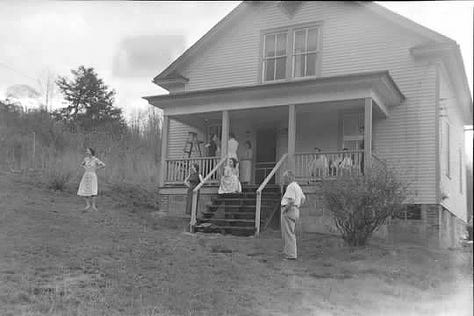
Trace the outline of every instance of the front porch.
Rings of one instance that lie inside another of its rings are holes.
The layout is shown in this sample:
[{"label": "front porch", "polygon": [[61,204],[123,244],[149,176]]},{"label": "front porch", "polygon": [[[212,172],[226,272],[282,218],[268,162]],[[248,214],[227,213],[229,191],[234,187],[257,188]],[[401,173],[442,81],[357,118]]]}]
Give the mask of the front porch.
[{"label": "front porch", "polygon": [[[243,87],[181,93],[165,96],[150,97],[148,101],[164,109],[163,134],[160,182],[161,192],[180,187],[185,195],[183,182],[192,163],[197,163],[205,180],[194,191],[191,219],[191,230],[198,224],[198,214],[206,211],[203,200],[213,201],[212,192],[216,191],[227,155],[227,146],[230,132],[234,134],[239,144],[237,155],[240,161],[244,154],[244,144],[249,143],[253,152],[251,160],[251,175],[248,185],[255,190],[253,206],[246,204],[245,208],[254,207],[255,234],[259,233],[261,221],[262,196],[269,185],[279,185],[284,170],[293,170],[299,183],[311,192],[322,179],[332,179],[347,173],[360,173],[378,161],[373,152],[377,145],[373,141],[374,124],[383,125],[383,121],[389,116],[390,107],[400,104],[404,98],[387,72],[379,72],[327,78],[320,78]],[[213,134],[217,134],[219,149],[217,154],[209,155],[204,146]],[[197,192],[204,189],[210,192],[208,196],[198,198]]]},{"label": "front porch", "polygon": [[[376,120],[384,120],[380,113],[373,114],[373,101],[363,99],[343,102],[333,102],[315,105],[282,106],[270,108],[216,112],[189,115],[169,116],[165,125],[172,126],[164,142],[164,151],[168,152],[162,171],[162,186],[178,186],[183,184],[192,164],[199,164],[201,175],[205,178],[226,154],[227,141],[229,133],[233,133],[239,144],[237,155],[240,161],[246,154],[246,143],[251,145],[252,156],[250,160],[251,172],[249,184],[259,185],[270,173],[282,156],[287,154],[287,158],[269,183],[279,184],[283,170],[290,169],[294,171],[298,181],[302,184],[309,184],[319,180],[335,178],[345,173],[361,173],[364,167],[372,164],[373,158],[366,161],[365,157],[373,157],[373,150],[376,146],[373,142],[372,128],[365,134],[365,126],[372,126]],[[217,134],[219,141],[218,156],[209,156],[205,146],[209,142],[213,134]],[[219,184],[221,168],[206,181],[210,186]],[[190,144],[195,136],[197,140],[193,150],[189,151]],[[295,122],[289,122],[290,117]]]}]

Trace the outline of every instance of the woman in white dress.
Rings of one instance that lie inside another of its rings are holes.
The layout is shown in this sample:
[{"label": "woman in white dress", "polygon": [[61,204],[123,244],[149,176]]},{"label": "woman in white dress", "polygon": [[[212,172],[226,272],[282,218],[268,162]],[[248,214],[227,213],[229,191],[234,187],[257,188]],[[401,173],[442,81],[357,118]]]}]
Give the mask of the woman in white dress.
[{"label": "woman in white dress", "polygon": [[237,140],[235,139],[235,135],[232,133],[229,134],[228,147],[227,149],[228,153],[228,157],[236,159],[238,162],[237,152],[239,144]]},{"label": "woman in white dress", "polygon": [[95,151],[91,148],[86,148],[86,156],[82,162],[81,165],[85,170],[84,174],[81,180],[77,194],[85,198],[86,202],[86,206],[83,210],[88,210],[92,205],[92,210],[97,211],[95,203],[95,199],[97,195],[98,191],[98,185],[97,176],[95,171],[105,167],[105,164],[97,158],[95,156]]},{"label": "woman in white dress", "polygon": [[241,178],[241,182],[244,183],[250,183],[251,179],[251,170],[253,154],[250,141],[245,141],[246,148],[242,158],[240,165],[241,169],[241,174],[240,172]]},{"label": "woman in white dress", "polygon": [[224,173],[222,177],[221,176],[221,181],[220,186],[218,190],[218,194],[241,193],[242,191],[241,184],[238,177],[239,173],[238,168],[236,168],[237,160],[234,158],[229,158],[227,164],[224,169]]}]

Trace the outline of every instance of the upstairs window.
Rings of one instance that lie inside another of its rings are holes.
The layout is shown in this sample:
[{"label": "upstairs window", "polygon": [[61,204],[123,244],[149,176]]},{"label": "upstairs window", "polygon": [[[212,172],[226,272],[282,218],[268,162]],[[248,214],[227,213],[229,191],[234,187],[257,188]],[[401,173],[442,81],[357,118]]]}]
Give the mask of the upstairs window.
[{"label": "upstairs window", "polygon": [[316,72],[317,60],[319,52],[318,44],[319,32],[319,28],[315,27],[303,28],[294,31],[293,40],[293,77],[298,78],[298,77],[315,76]]},{"label": "upstairs window", "polygon": [[268,34],[264,36],[264,44],[263,67],[263,81],[271,81],[285,79],[286,75],[287,55],[287,40],[288,32],[280,32],[278,33]]}]

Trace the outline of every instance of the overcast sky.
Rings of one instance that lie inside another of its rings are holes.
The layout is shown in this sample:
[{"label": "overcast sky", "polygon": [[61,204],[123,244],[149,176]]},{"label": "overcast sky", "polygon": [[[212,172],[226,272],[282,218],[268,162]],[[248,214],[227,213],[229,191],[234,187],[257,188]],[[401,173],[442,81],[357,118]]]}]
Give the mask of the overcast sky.
[{"label": "overcast sky", "polygon": [[[67,1],[7,1],[0,1],[0,98],[4,96],[8,87],[15,84],[26,84],[37,87],[37,80],[45,77],[47,72],[57,75],[70,75],[69,71],[81,65],[92,66],[111,88],[117,90],[117,105],[124,108],[126,114],[131,114],[136,109],[145,109],[148,105],[141,97],[147,95],[166,93],[150,81],[156,75],[236,6],[240,2],[171,2]],[[473,9],[474,1],[439,1],[435,2],[385,2],[380,4],[394,11],[455,40],[460,44],[472,94],[473,26]]]}]

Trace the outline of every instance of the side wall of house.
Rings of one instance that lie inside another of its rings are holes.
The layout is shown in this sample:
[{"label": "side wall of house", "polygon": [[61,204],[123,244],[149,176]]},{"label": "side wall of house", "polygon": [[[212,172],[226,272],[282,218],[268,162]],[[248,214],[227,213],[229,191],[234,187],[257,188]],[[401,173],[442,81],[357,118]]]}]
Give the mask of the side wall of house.
[{"label": "side wall of house", "polygon": [[464,221],[467,222],[466,171],[465,142],[464,133],[464,122],[463,115],[459,106],[459,102],[447,76],[441,67],[439,72],[440,76],[439,85],[440,83],[440,115],[439,119],[440,147],[440,188],[442,200],[441,201],[442,205],[452,213]]}]

